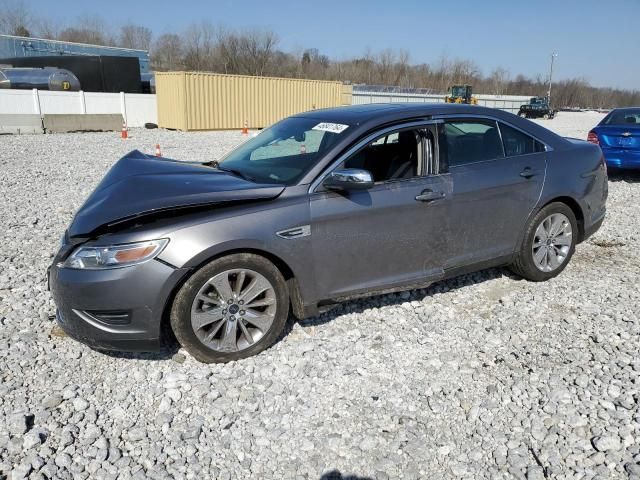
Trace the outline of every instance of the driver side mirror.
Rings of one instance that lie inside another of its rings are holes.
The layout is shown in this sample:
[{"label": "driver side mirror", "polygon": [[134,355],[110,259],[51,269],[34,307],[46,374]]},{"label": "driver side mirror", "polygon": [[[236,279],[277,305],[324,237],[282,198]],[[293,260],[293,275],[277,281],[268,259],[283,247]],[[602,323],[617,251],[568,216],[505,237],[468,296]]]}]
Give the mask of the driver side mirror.
[{"label": "driver side mirror", "polygon": [[374,184],[373,177],[369,171],[361,169],[340,169],[332,172],[324,179],[323,184],[324,187],[330,190],[344,191],[355,190],[363,190],[370,189]]}]

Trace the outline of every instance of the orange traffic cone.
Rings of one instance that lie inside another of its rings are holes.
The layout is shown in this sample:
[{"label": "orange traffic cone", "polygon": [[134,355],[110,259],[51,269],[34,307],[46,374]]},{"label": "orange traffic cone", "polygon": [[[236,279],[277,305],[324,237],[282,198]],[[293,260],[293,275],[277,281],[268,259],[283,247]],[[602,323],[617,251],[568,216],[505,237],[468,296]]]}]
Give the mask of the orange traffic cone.
[{"label": "orange traffic cone", "polygon": [[244,127],[242,129],[242,134],[244,135],[248,135],[248,123],[246,120],[244,123]]},{"label": "orange traffic cone", "polygon": [[160,157],[162,156],[159,144],[156,144],[155,151],[155,155],[156,157]]},{"label": "orange traffic cone", "polygon": [[123,139],[127,139],[128,137],[128,132],[126,124],[126,122],[123,122],[122,126],[121,137]]}]

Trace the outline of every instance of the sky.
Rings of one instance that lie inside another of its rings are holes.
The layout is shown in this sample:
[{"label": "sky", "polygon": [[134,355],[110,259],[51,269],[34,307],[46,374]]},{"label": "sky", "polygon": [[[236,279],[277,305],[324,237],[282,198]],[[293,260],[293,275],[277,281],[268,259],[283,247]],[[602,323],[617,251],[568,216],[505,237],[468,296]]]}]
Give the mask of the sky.
[{"label": "sky", "polygon": [[179,2],[162,0],[136,0],[130,1],[24,0],[36,14],[63,22],[81,15],[100,15],[114,28],[129,22],[148,26],[156,34],[184,31],[190,24],[203,20],[233,28],[266,29],[277,32],[280,50],[290,51],[315,48],[332,58],[345,59],[361,55],[369,49],[374,52],[389,48],[408,50],[412,63],[435,63],[442,55],[474,61],[486,75],[497,67],[505,68],[513,76],[521,73],[528,76],[548,75],[551,52],[559,53],[554,66],[554,79],[583,78],[595,86],[606,86],[640,90],[640,0],[537,0],[533,2],[520,0],[485,0],[481,2],[468,0],[395,0],[391,1],[337,0],[306,1],[302,0],[183,0]]}]

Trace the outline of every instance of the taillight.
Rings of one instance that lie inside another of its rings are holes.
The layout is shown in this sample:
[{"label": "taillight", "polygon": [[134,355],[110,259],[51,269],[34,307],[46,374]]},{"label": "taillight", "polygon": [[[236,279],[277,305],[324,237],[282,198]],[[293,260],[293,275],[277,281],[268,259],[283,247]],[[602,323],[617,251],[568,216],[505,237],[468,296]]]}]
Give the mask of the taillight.
[{"label": "taillight", "polygon": [[590,131],[588,134],[587,141],[595,144],[599,145],[599,139],[595,131]]}]

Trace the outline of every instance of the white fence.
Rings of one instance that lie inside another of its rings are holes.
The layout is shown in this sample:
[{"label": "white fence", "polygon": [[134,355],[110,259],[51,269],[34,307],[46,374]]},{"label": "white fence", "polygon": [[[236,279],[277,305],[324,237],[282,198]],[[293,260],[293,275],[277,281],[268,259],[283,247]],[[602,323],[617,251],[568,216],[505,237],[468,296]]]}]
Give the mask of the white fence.
[{"label": "white fence", "polygon": [[0,114],[35,114],[39,115],[50,114],[122,114],[129,127],[142,127],[146,122],[157,123],[157,107],[155,94],[113,93],[47,91],[43,90],[20,90],[0,89]]},{"label": "white fence", "polygon": [[[0,114],[115,114],[122,114],[129,127],[142,127],[146,123],[157,123],[157,106],[155,94],[75,92],[67,92],[36,90],[20,90],[0,89]],[[361,91],[353,91],[352,104],[413,102],[434,103],[444,103],[444,94],[392,93]],[[529,102],[530,97],[518,96],[476,95],[479,105],[500,109],[516,113],[521,105]]]},{"label": "white fence", "polygon": [[[410,102],[433,103],[444,103],[444,94],[393,93],[389,93],[370,91],[358,91],[354,90],[352,94],[352,104],[387,103],[405,103]],[[528,103],[531,97],[525,96],[515,96],[483,95],[474,95],[478,100],[479,105],[496,108],[514,113],[517,113],[521,105]]]}]

